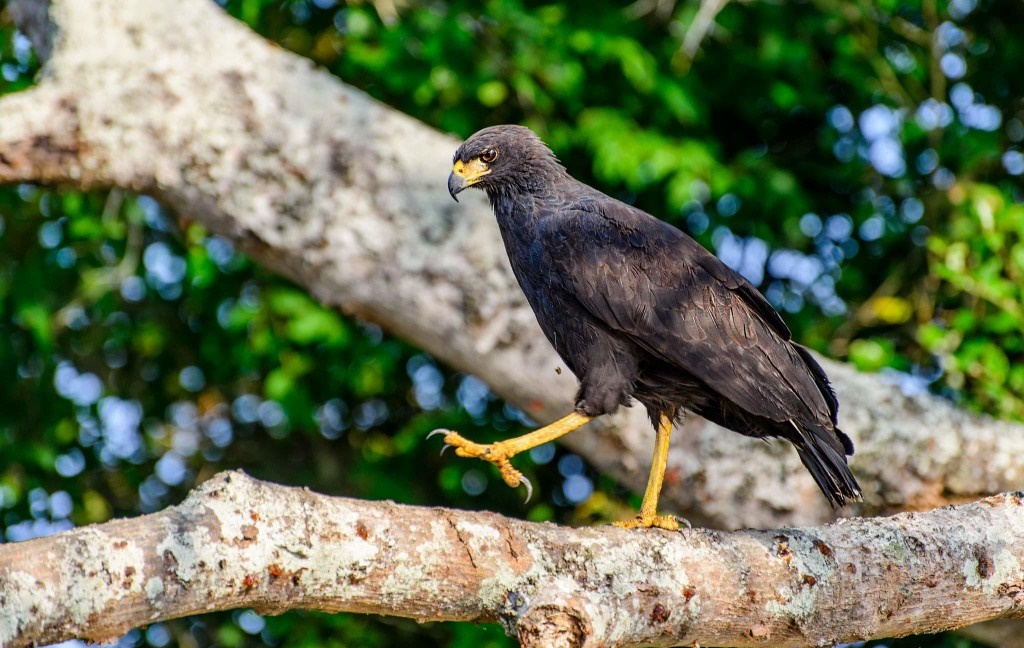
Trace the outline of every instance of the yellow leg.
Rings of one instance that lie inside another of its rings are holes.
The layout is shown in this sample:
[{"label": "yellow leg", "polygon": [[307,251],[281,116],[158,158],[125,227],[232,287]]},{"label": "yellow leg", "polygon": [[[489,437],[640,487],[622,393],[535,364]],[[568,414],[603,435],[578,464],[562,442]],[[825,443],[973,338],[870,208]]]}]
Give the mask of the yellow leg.
[{"label": "yellow leg", "polygon": [[478,444],[464,438],[456,432],[438,429],[430,434],[445,433],[444,440],[445,444],[454,447],[458,456],[480,458],[496,465],[499,469],[505,483],[514,488],[519,486],[525,479],[520,472],[513,467],[509,460],[518,454],[558,438],[580,427],[593,418],[574,412],[551,424],[524,435],[490,444]]},{"label": "yellow leg", "polygon": [[613,523],[623,528],[645,528],[656,527],[674,531],[679,529],[679,522],[674,516],[657,516],[657,505],[664,478],[670,444],[670,437],[674,418],[672,413],[662,412],[656,434],[656,441],[648,483],[643,498],[638,516],[632,520]]}]

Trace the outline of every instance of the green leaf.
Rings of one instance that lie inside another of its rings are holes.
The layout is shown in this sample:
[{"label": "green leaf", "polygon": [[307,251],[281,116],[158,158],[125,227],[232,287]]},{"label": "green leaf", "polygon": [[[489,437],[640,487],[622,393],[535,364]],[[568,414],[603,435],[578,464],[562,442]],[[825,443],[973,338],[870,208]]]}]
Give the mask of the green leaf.
[{"label": "green leaf", "polygon": [[43,303],[28,303],[22,305],[17,309],[14,320],[21,327],[31,332],[38,345],[45,350],[49,350],[52,345],[52,337],[51,314]]},{"label": "green leaf", "polygon": [[286,399],[294,387],[294,376],[284,369],[280,367],[269,372],[264,381],[264,395],[269,399],[280,401]]},{"label": "green leaf", "polygon": [[887,340],[871,339],[858,339],[851,342],[849,346],[849,359],[859,371],[876,372],[885,367],[890,366],[893,358],[892,342]]},{"label": "green leaf", "polygon": [[477,90],[477,97],[484,106],[493,107],[500,105],[507,99],[509,91],[507,86],[502,82],[497,80],[493,80],[484,83],[479,86]]}]

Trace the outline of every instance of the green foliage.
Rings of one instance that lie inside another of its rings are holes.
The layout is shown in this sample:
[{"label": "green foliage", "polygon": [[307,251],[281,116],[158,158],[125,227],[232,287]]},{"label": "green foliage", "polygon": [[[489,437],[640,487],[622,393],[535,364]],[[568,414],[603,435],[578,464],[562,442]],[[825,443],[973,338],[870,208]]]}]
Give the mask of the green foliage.
[{"label": "green foliage", "polygon": [[[393,3],[326,0],[224,0],[225,9],[269,38],[327,67],[347,82],[438,128],[465,136],[488,124],[517,121],[538,129],[575,176],[681,226],[754,281],[785,315],[798,340],[871,371],[898,371],[905,386],[928,385],[970,406],[1000,416],[1024,419],[1024,217],[1022,213],[1024,44],[1013,31],[1024,19],[1021,3],[846,1],[728,3],[691,61],[682,46],[700,3],[680,0],[667,15],[580,0],[502,0]],[[624,494],[560,449],[519,464],[547,497],[528,508],[485,467],[440,458],[423,436],[436,427],[458,428],[474,438],[493,439],[519,432],[526,422],[471,377],[456,374],[376,328],[325,309],[300,289],[255,267],[224,241],[145,198],[115,191],[84,193],[20,185],[0,190],[0,446],[0,539],[12,540],[163,507],[215,470],[228,467],[322,491],[405,502],[493,509],[532,519],[594,523],[621,516]],[[494,626],[407,623],[348,615],[291,614],[265,620],[248,611],[155,625],[127,635],[125,645],[257,645],[513,645]],[[29,87],[38,67],[26,40],[5,23],[0,26],[0,92]],[[597,482],[594,495],[576,503],[562,489],[567,474]],[[963,645],[949,636],[916,640],[913,645]]]},{"label": "green foliage", "polygon": [[930,276],[937,286],[934,320],[917,330],[921,345],[942,358],[942,365],[947,373],[946,384],[959,392],[964,401],[975,408],[993,415],[1024,420],[1024,204],[1008,202],[1004,194],[991,185],[973,184],[960,187],[953,224],[947,236],[934,238],[929,242]]}]

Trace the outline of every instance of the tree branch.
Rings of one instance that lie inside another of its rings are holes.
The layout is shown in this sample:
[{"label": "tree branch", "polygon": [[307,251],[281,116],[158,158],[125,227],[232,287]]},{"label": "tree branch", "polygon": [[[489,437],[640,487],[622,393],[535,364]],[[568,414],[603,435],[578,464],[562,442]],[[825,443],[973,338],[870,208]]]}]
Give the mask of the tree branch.
[{"label": "tree branch", "polygon": [[24,182],[69,183],[81,186],[88,183],[82,176],[82,164],[86,157],[81,141],[77,138],[78,121],[72,98],[55,85],[45,84],[29,90],[0,98],[0,154],[0,183]]},{"label": "tree branch", "polygon": [[[51,0],[54,51],[38,87],[0,101],[0,182],[60,182],[77,186],[116,186],[149,192],[235,242],[254,259],[303,285],[324,302],[377,323],[454,367],[480,376],[494,391],[543,422],[568,412],[576,384],[544,339],[510,272],[494,221],[482,196],[467,197],[458,208],[447,196],[444,180],[457,142],[367,97],[299,58],[265,42],[207,0]],[[926,508],[1018,487],[1024,474],[1024,427],[965,413],[930,395],[906,397],[881,377],[861,375],[845,365],[826,363],[841,400],[840,424],[859,447],[851,465],[865,491],[865,503],[852,512],[875,513],[901,508]],[[789,446],[760,444],[693,417],[675,437],[663,502],[697,523],[727,528],[819,523],[834,517]],[[564,442],[604,472],[639,491],[645,484],[653,433],[643,413],[634,408],[568,436]],[[26,7],[44,0],[17,0]]]},{"label": "tree branch", "polygon": [[526,647],[636,646],[653,645],[807,646],[949,629],[984,620],[1024,614],[1024,492],[1001,495],[970,504],[887,518],[846,520],[820,528],[724,532],[695,529],[679,533],[626,531],[613,527],[573,529],[504,518],[494,514],[408,506],[324,496],[227,471],[202,484],[180,505],[152,515],[77,529],[49,537],[0,546],[0,645],[16,648],[80,638],[98,642],[115,639],[132,627],[207,611],[249,607],[271,615],[295,608],[399,615],[423,621],[456,620],[499,622]]}]

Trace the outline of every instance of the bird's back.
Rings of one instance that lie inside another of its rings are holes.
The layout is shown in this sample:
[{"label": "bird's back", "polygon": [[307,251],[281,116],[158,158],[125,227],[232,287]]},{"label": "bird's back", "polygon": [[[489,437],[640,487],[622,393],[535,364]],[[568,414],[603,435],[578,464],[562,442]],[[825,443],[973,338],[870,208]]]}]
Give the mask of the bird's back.
[{"label": "bird's back", "polygon": [[[756,437],[781,437],[791,440],[822,490],[837,505],[860,492],[846,465],[845,455],[853,453],[852,441],[836,427],[838,404],[824,372],[807,350],[793,342],[784,321],[752,285],[681,231],[660,220],[585,186],[563,196],[560,209],[537,221],[536,243],[547,255],[541,266],[550,273],[546,283],[551,294],[568,295],[588,326],[597,327],[596,335],[611,338],[624,363],[635,363],[631,394],[647,407],[653,419],[658,413],[684,407],[739,433]],[[557,339],[567,322],[538,314],[550,337]]]}]

